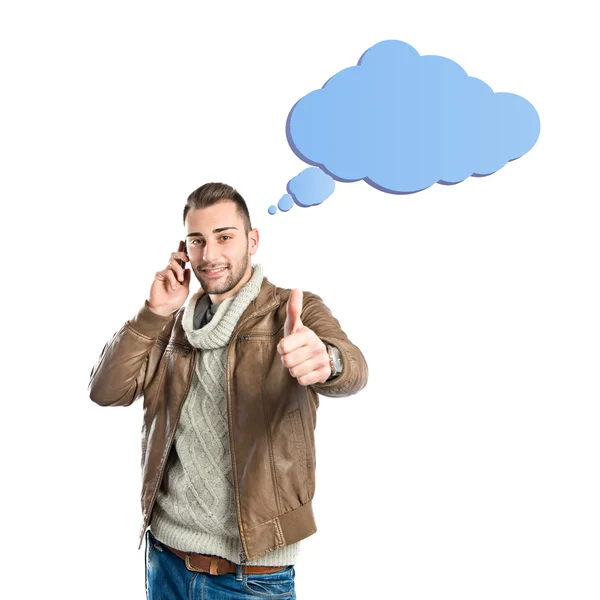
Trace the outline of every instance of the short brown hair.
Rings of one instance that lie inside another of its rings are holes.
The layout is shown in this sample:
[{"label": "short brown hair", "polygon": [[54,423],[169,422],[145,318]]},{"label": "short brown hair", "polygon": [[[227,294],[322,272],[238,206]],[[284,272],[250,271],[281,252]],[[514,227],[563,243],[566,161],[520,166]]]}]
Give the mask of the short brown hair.
[{"label": "short brown hair", "polygon": [[183,211],[183,220],[184,226],[186,217],[190,209],[198,209],[205,208],[224,201],[231,201],[236,204],[238,212],[243,219],[247,235],[252,228],[248,209],[245,201],[236,189],[226,184],[213,182],[204,184],[189,195]]}]

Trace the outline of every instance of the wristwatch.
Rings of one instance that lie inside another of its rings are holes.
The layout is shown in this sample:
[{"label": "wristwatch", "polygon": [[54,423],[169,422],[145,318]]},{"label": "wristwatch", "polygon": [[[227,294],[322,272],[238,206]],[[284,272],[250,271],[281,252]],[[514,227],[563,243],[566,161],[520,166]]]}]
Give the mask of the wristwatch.
[{"label": "wristwatch", "polygon": [[327,381],[328,381],[339,375],[343,370],[343,364],[340,351],[335,347],[330,345],[326,345],[330,363],[331,370],[331,374]]}]

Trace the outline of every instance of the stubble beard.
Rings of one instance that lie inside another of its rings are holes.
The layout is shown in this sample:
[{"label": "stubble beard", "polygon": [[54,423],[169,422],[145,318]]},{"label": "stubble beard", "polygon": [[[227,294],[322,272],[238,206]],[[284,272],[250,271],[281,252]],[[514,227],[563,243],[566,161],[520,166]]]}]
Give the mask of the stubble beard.
[{"label": "stubble beard", "polygon": [[248,254],[244,254],[244,258],[239,263],[237,268],[232,269],[231,263],[227,265],[228,269],[228,273],[226,277],[223,281],[213,281],[209,279],[205,280],[200,270],[199,281],[203,290],[208,294],[220,295],[231,291],[241,280],[244,276],[248,265],[249,259]]}]

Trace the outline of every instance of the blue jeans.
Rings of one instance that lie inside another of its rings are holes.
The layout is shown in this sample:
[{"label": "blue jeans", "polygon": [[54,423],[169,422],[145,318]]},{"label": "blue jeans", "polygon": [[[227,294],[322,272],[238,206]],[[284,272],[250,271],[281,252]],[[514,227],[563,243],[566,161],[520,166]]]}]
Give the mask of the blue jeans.
[{"label": "blue jeans", "polygon": [[148,600],[234,600],[277,599],[296,600],[294,581],[295,574],[294,567],[290,566],[278,572],[262,574],[243,574],[239,566],[236,574],[230,573],[219,575],[189,571],[181,558],[170,551],[147,530],[146,535],[146,592]]}]

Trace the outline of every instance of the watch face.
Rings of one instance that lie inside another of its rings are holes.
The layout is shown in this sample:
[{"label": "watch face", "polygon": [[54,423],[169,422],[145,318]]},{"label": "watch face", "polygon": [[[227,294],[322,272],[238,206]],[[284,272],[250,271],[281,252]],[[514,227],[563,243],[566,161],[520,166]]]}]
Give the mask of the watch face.
[{"label": "watch face", "polygon": [[343,364],[341,360],[341,356],[339,351],[336,347],[332,347],[332,353],[333,361],[336,372],[336,373],[340,373],[342,370],[342,366]]}]

